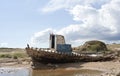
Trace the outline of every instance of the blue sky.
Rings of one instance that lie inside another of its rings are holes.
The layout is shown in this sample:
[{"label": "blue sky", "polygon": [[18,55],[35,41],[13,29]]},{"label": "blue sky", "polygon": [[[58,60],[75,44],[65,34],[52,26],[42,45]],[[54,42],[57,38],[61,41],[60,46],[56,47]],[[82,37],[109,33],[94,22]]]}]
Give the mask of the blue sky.
[{"label": "blue sky", "polygon": [[90,0],[92,1],[86,0],[0,0],[0,28],[1,26],[0,33],[0,47],[22,47],[22,48],[26,47],[27,42],[28,43],[32,46],[39,47],[48,47],[48,37],[49,33],[53,32],[56,34],[60,34],[64,35],[67,40],[66,41],[74,46],[77,46],[88,40],[101,40],[107,42],[120,42],[120,32],[118,28],[120,28],[120,21],[119,23],[120,17],[120,9],[119,11],[120,1],[118,0]]},{"label": "blue sky", "polygon": [[[64,26],[72,22],[72,20],[70,16],[67,16],[66,12],[64,11],[54,12],[56,13],[45,14],[41,12],[40,13],[40,9],[44,6],[42,5],[45,4],[49,1],[45,0],[39,0],[41,1],[36,0],[32,1],[24,0],[1,0],[0,3],[0,28],[1,26],[0,35],[0,43],[6,43],[8,44],[4,46],[13,47],[25,47],[26,44],[30,42],[29,41],[31,37],[34,33],[46,28],[56,28],[58,29],[63,27],[61,26]],[[64,17],[64,20],[61,18]]]}]

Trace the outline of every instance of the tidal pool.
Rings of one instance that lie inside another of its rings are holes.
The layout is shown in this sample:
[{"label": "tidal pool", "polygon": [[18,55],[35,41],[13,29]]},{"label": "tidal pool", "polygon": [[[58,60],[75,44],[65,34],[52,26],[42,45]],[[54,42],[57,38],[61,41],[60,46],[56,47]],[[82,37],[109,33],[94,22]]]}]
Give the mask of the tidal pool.
[{"label": "tidal pool", "polygon": [[95,70],[82,69],[78,70],[71,69],[67,70],[69,69],[55,69],[41,70],[36,69],[38,70],[29,69],[31,68],[28,69],[26,68],[0,68],[0,76],[98,76],[102,74],[104,72]]},{"label": "tidal pool", "polygon": [[0,68],[0,76],[30,76],[30,71],[28,69],[24,68]]}]

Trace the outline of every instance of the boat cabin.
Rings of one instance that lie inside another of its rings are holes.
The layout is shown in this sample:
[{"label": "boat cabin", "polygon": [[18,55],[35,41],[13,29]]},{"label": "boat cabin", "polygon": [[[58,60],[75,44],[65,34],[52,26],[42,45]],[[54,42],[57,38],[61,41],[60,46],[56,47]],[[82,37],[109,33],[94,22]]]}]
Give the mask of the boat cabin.
[{"label": "boat cabin", "polygon": [[50,49],[53,49],[58,52],[72,52],[72,49],[70,44],[66,44],[65,41],[65,40],[64,36],[60,35],[50,34],[50,38],[49,43],[50,41],[50,47],[49,45]]}]

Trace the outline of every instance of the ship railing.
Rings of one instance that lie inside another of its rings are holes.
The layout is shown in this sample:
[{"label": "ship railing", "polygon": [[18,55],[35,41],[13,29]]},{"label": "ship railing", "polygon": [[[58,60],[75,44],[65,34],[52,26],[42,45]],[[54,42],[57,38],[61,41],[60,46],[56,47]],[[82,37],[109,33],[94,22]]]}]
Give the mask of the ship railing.
[{"label": "ship railing", "polygon": [[56,53],[54,49],[44,48],[41,48],[37,49],[37,51],[41,51],[46,52]]},{"label": "ship railing", "polygon": [[32,50],[41,51],[54,53],[66,55],[77,56],[82,56],[86,54],[82,54],[74,52],[59,52],[53,49],[47,48],[35,48],[31,47],[30,49]]}]

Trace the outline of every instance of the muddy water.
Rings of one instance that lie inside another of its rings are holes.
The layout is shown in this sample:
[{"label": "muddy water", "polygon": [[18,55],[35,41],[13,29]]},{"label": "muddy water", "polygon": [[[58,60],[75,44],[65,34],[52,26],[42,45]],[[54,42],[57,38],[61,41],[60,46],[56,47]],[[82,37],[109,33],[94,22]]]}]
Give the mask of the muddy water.
[{"label": "muddy water", "polygon": [[55,69],[47,70],[35,70],[23,68],[0,68],[0,76],[98,76],[102,74],[102,72],[101,71],[93,70],[83,69],[79,70],[67,69],[57,69],[53,70]]},{"label": "muddy water", "polygon": [[33,76],[97,76],[101,74],[102,72],[101,71],[91,70],[84,69],[80,70],[67,70],[60,69],[56,70],[33,70],[32,75]]}]

